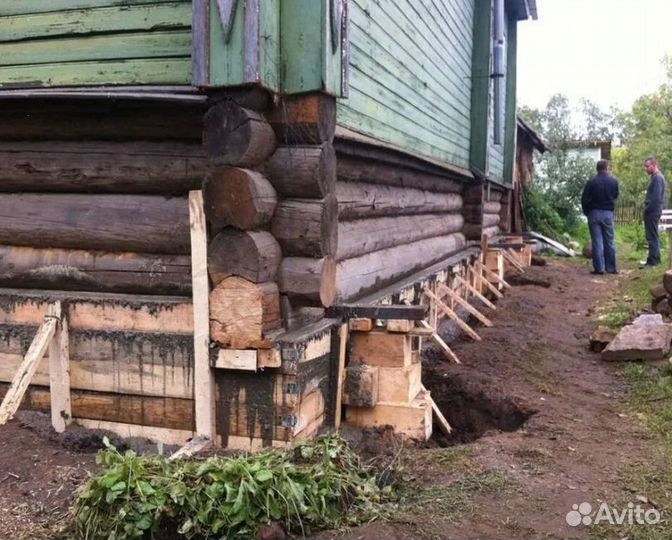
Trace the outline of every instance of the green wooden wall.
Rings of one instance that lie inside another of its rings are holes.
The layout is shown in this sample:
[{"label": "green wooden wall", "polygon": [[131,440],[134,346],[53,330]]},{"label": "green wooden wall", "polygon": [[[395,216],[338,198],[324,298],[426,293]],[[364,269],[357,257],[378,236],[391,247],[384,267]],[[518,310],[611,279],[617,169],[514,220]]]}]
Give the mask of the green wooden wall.
[{"label": "green wooden wall", "polygon": [[128,84],[191,84],[191,0],[5,0],[0,3],[0,87],[74,86]]},{"label": "green wooden wall", "polygon": [[465,168],[469,168],[471,129],[471,81],[474,11],[475,0],[428,1],[404,0],[350,0],[350,83],[348,99],[339,100],[338,123],[347,128],[386,141],[404,149]]}]

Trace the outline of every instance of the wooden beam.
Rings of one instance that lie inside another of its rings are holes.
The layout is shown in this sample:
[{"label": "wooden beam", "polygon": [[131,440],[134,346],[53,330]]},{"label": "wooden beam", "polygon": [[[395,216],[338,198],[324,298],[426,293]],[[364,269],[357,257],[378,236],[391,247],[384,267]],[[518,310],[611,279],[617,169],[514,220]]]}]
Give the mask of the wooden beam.
[{"label": "wooden beam", "polygon": [[431,330],[432,334],[429,336],[439,347],[447,358],[457,364],[461,364],[460,360],[435,330],[428,322],[423,320],[424,321],[419,321],[420,326],[425,329]]},{"label": "wooden beam", "polygon": [[453,290],[448,287],[442,283],[437,283],[438,287],[442,292],[446,294],[458,304],[475,317],[483,324],[488,327],[492,327],[493,323],[486,317],[482,314],[473,306],[468,302],[461,297]]},{"label": "wooden beam", "polygon": [[344,304],[329,307],[326,312],[327,317],[347,319],[358,318],[383,319],[402,319],[419,321],[425,318],[427,311],[427,306],[417,305],[370,305]]},{"label": "wooden beam", "polygon": [[488,299],[484,296],[478,291],[469,283],[459,276],[455,276],[456,281],[464,286],[468,290],[477,298],[490,308],[496,311],[496,306]]},{"label": "wooden beam", "polygon": [[56,302],[50,309],[49,316],[56,318],[59,323],[56,334],[49,343],[49,367],[51,414],[52,425],[55,431],[59,433],[64,432],[66,428],[72,421],[70,390],[70,364],[68,322],[62,311],[60,302]]},{"label": "wooden beam", "polygon": [[0,425],[4,425],[17,411],[33,376],[53,337],[57,327],[58,320],[55,316],[48,314],[40,327],[27,352],[0,406]]},{"label": "wooden beam", "polygon": [[249,371],[257,372],[258,355],[258,351],[254,349],[220,349],[214,362],[212,367],[220,369],[229,369]]},{"label": "wooden beam", "polygon": [[197,434],[208,438],[214,442],[216,433],[215,410],[215,379],[209,363],[209,288],[207,266],[207,243],[206,224],[202,191],[190,191],[189,197],[191,244],[194,333],[194,379],[195,421]]},{"label": "wooden beam", "polygon": [[[429,393],[428,394],[428,398],[431,404],[434,416],[436,420],[439,427],[444,434],[448,436],[452,434],[452,428],[441,411],[438,406]],[[427,390],[422,384],[422,391],[427,392]]]},{"label": "wooden beam", "polygon": [[339,349],[338,364],[337,381],[336,394],[335,411],[334,426],[336,430],[340,428],[342,414],[343,384],[345,376],[345,363],[347,351],[348,331],[348,324],[344,324],[339,327]]},{"label": "wooden beam", "polygon": [[443,313],[454,322],[468,335],[473,339],[477,341],[481,341],[480,336],[467,324],[437,296],[430,289],[425,289],[424,293],[439,309]]},{"label": "wooden beam", "polygon": [[[485,277],[481,282],[485,285],[487,289],[491,292],[498,298],[503,298],[503,294]],[[480,261],[476,261],[476,266],[481,275],[485,276],[485,268]]]}]

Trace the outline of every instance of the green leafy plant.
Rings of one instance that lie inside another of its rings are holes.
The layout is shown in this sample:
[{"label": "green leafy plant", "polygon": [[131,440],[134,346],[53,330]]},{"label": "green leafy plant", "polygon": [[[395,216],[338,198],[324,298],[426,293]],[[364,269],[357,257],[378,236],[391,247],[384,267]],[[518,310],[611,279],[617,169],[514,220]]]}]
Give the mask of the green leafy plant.
[{"label": "green leafy plant", "polygon": [[87,540],[123,540],[144,537],[155,537],[157,531],[172,529],[170,537],[201,538],[249,538],[255,535],[260,525],[281,522],[287,531],[304,533],[310,528],[328,528],[373,519],[383,511],[383,503],[392,496],[392,487],[379,488],[374,471],[362,466],[358,457],[338,435],[329,435],[301,443],[286,451],[274,451],[230,458],[214,457],[202,462],[184,460],[171,462],[159,457],[138,456],[132,451],[121,454],[106,441],[106,447],[98,456],[99,463],[106,467],[103,473],[93,478],[83,487],[75,504],[75,522],[77,537]]}]

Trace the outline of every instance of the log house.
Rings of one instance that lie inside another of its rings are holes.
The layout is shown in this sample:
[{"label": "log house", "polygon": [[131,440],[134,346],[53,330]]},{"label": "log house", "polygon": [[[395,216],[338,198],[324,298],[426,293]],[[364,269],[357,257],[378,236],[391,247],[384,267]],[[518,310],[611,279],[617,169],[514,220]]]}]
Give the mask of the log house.
[{"label": "log house", "polygon": [[[419,5],[411,0],[336,0],[16,0],[0,5],[0,394],[5,392],[51,302],[60,301],[69,326],[72,415],[79,424],[179,443],[198,430],[203,370],[194,344],[206,334],[211,368],[205,370],[214,426],[206,434],[225,446],[250,449],[282,445],[340,423],[344,338],[340,319],[325,317],[325,310],[338,303],[421,302],[416,286],[462,274],[478,255],[480,238],[508,232],[515,144],[516,24],[536,16],[536,0],[460,0]],[[202,190],[208,270],[195,275],[193,214],[188,193]],[[42,360],[22,407],[49,410],[49,370]],[[494,28],[501,29],[506,71],[492,72]],[[426,420],[426,407],[415,379],[405,400]],[[396,411],[401,405],[384,393],[382,402]],[[206,305],[209,328],[194,313]],[[395,372],[387,371],[380,380],[394,380]],[[370,417],[353,409],[350,418]],[[209,295],[201,294],[205,278]]]}]

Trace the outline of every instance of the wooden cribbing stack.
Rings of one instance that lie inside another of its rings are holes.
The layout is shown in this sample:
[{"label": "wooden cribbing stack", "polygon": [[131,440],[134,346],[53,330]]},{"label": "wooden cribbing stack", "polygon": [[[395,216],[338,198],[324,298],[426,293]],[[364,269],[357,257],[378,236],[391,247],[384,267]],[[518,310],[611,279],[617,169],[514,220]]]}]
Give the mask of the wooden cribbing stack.
[{"label": "wooden cribbing stack", "polygon": [[426,316],[426,306],[390,305],[345,305],[332,307],[327,314],[347,320],[347,327],[349,331],[349,362],[343,373],[343,403],[346,407],[345,418],[348,423],[357,427],[368,427],[391,424],[399,434],[426,441],[432,434],[432,410],[438,411],[437,420],[442,430],[449,434],[451,428],[432,400],[431,395],[423,386],[421,378],[420,339],[431,335],[434,331],[421,327],[416,327],[416,323],[423,323]]},{"label": "wooden cribbing stack", "polygon": [[70,396],[69,355],[68,328],[66,319],[62,316],[61,303],[57,302],[49,307],[47,314],[16,373],[0,407],[0,425],[4,425],[15,414],[19,407],[43,356],[49,350],[49,367],[51,410],[52,425],[57,432],[63,432],[72,419]]}]

